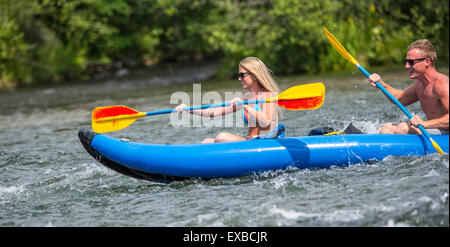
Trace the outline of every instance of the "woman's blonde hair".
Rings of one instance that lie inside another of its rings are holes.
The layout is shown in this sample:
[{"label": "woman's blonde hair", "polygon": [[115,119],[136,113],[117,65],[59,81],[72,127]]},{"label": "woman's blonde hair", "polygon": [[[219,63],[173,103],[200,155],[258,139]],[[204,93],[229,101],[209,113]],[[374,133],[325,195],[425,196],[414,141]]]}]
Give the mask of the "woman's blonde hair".
[{"label": "woman's blonde hair", "polygon": [[255,76],[257,80],[260,84],[266,91],[273,92],[279,92],[279,90],[278,86],[272,77],[272,72],[259,58],[253,57],[249,57],[244,59],[238,65],[242,67],[248,71],[253,75]]},{"label": "woman's blonde hair", "polygon": [[[255,76],[257,80],[260,84],[266,91],[271,92],[276,94],[279,92],[279,88],[277,84],[274,80],[272,76],[273,72],[258,58],[254,57],[247,57],[240,62],[239,65]],[[282,118],[282,114],[279,107],[277,107],[278,118]],[[277,106],[279,105],[274,104]]]}]

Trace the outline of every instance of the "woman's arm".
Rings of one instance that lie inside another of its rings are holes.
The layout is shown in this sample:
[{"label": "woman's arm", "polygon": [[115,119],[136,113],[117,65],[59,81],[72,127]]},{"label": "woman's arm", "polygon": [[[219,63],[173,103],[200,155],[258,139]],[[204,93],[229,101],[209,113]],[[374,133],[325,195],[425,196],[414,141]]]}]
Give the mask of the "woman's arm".
[{"label": "woman's arm", "polygon": [[[243,100],[240,98],[235,98],[229,102],[230,106],[214,108],[211,108],[199,110],[187,111],[191,114],[198,115],[204,117],[211,117],[222,116],[236,111],[237,110],[242,108],[242,105],[238,106],[237,103],[238,102]],[[188,107],[184,104],[180,104],[180,105],[176,107],[176,111],[181,113],[185,113],[186,112],[182,109]]]},{"label": "woman's arm", "polygon": [[[244,105],[244,109],[248,112],[249,119],[256,119],[258,125],[264,128],[269,126],[273,122],[277,121],[278,115],[278,105],[275,103],[264,103],[262,107],[262,111],[258,111],[252,107],[247,106],[249,105]],[[267,98],[272,98],[273,94],[269,92],[264,96]]]}]

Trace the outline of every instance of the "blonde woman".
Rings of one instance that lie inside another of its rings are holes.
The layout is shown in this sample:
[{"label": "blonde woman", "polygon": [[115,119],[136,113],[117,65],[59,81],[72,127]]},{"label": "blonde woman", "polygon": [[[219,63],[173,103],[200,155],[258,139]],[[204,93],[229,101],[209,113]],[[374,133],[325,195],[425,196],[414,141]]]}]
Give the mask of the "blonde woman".
[{"label": "blonde woman", "polygon": [[[236,98],[230,101],[231,106],[227,107],[190,111],[189,113],[209,117],[221,116],[241,110],[243,115],[244,122],[248,125],[248,133],[246,137],[241,136],[226,132],[221,132],[214,138],[206,138],[201,143],[210,143],[225,142],[242,141],[247,140],[256,136],[265,135],[269,133],[278,126],[278,107],[276,103],[265,103],[245,105],[238,105],[238,101],[244,101],[264,99],[275,97],[280,90],[271,75],[271,72],[261,60],[255,57],[248,57],[239,63],[238,79],[244,89],[248,91],[241,97]],[[177,107],[177,112],[184,113],[182,109],[186,107],[184,103]]]}]

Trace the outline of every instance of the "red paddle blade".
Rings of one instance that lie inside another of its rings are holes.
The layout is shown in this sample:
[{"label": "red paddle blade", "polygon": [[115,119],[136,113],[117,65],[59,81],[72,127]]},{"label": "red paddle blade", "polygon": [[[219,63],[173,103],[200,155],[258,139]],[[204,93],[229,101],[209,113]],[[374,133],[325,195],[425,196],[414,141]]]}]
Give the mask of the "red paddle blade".
[{"label": "red paddle blade", "polygon": [[102,133],[119,130],[125,128],[141,117],[145,117],[146,113],[136,111],[132,109],[125,106],[108,106],[104,107],[99,107],[94,110],[92,114],[92,127],[94,131],[98,133]]},{"label": "red paddle blade", "polygon": [[99,107],[94,110],[92,114],[92,120],[96,121],[105,118],[118,116],[125,115],[130,115],[139,113],[139,112],[135,110],[128,107],[119,105],[120,106],[111,106]]},{"label": "red paddle blade", "polygon": [[282,107],[289,110],[311,110],[319,108],[323,104],[325,93],[325,86],[320,82],[316,82],[318,83],[313,83],[295,86],[288,89],[278,95],[273,101],[277,101],[277,104]]},{"label": "red paddle blade", "polygon": [[281,99],[277,101],[277,104],[282,107],[289,110],[310,110],[317,109],[321,107],[324,101],[324,95],[316,97],[303,99],[287,100],[283,100]]}]

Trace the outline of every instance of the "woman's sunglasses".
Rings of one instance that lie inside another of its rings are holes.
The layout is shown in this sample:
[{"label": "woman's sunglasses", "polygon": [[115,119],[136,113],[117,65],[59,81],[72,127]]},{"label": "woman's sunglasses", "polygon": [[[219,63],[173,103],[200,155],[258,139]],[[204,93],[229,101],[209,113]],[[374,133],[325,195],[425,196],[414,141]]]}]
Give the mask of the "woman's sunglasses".
[{"label": "woman's sunglasses", "polygon": [[246,75],[250,75],[252,73],[248,72],[244,72],[242,73],[238,73],[238,78],[241,79],[245,78]]},{"label": "woman's sunglasses", "polygon": [[416,59],[406,59],[405,58],[404,63],[408,63],[410,67],[411,66],[412,66],[416,64],[415,60],[416,61],[422,61],[426,59],[427,58],[420,58]]}]

